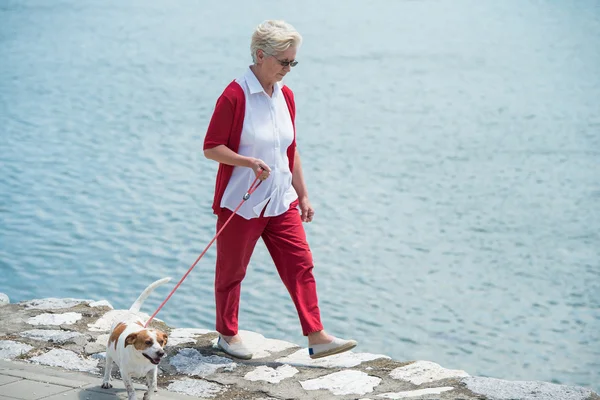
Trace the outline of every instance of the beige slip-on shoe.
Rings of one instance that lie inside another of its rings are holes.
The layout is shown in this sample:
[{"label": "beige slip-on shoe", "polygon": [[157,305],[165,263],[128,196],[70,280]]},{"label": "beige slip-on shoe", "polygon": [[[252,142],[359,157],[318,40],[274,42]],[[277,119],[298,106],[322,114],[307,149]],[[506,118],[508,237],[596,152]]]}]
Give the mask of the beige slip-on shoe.
[{"label": "beige slip-on shoe", "polygon": [[227,343],[227,341],[220,336],[218,337],[217,345],[221,350],[227,354],[240,359],[247,360],[251,359],[253,355],[249,349],[245,346],[243,342],[239,342],[231,344]]},{"label": "beige slip-on shoe", "polygon": [[308,348],[310,359],[316,359],[337,354],[345,352],[350,350],[357,346],[357,342],[354,340],[346,340],[334,337],[333,338],[332,342],[324,344],[319,344],[313,345]]}]

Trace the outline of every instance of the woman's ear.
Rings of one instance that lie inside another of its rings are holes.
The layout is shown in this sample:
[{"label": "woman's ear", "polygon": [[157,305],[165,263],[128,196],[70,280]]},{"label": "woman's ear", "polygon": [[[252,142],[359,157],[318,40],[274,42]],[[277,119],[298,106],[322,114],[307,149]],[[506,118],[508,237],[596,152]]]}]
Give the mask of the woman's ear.
[{"label": "woman's ear", "polygon": [[263,62],[265,57],[265,54],[263,50],[262,49],[258,49],[256,54],[257,64],[259,64]]}]

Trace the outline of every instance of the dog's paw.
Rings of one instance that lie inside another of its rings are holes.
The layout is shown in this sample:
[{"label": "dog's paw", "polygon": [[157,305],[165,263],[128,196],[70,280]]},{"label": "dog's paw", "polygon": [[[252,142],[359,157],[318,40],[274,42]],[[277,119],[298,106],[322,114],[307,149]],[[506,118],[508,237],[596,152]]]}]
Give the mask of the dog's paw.
[{"label": "dog's paw", "polygon": [[109,389],[113,387],[109,382],[103,382],[101,386],[101,388],[105,389]]}]

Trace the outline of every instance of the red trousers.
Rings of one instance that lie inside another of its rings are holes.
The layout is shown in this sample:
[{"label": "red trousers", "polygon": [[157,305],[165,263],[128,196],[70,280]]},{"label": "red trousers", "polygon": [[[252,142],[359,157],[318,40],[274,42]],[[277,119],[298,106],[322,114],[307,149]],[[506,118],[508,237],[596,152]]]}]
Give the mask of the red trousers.
[{"label": "red trousers", "polygon": [[[215,284],[216,312],[216,330],[223,335],[232,336],[238,333],[238,317],[241,283],[245,276],[247,267],[258,239],[262,238],[273,260],[281,279],[289,292],[297,310],[304,335],[322,330],[316,290],[316,284],[313,274],[313,261],[297,206],[296,200],[284,214],[274,217],[260,217],[247,220],[236,214],[217,239],[217,254]],[[218,232],[233,212],[227,209],[222,209],[218,216],[217,227]]]}]

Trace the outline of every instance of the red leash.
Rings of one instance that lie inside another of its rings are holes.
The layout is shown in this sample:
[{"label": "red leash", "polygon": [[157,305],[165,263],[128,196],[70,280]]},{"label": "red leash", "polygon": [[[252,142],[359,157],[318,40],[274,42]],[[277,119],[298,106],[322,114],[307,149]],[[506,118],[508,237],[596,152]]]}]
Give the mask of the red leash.
[{"label": "red leash", "polygon": [[243,199],[234,211],[221,228],[216,234],[200,255],[185,274],[158,308],[145,324],[143,328],[146,328],[179,287],[196,265],[201,258],[202,258],[209,248],[221,233],[246,200],[248,200],[253,192],[259,187],[262,182],[257,176],[246,193],[243,197]]}]

